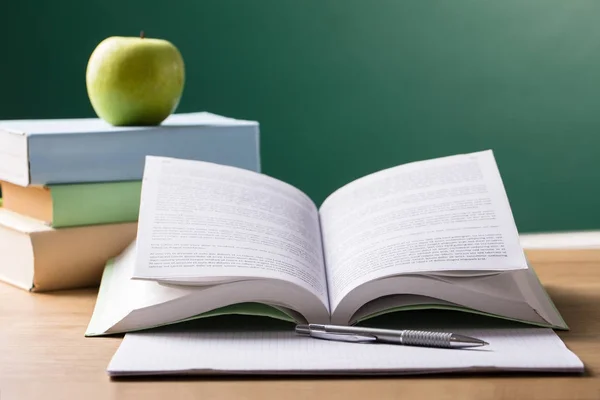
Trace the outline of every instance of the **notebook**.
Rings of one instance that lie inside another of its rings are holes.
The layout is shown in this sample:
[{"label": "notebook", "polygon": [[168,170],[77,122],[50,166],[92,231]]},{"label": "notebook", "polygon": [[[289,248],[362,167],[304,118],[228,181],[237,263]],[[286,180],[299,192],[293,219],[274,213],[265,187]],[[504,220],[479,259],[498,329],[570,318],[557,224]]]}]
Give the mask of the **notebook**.
[{"label": "notebook", "polygon": [[210,331],[192,330],[128,333],[108,366],[108,374],[114,376],[192,374],[202,375],[217,374],[285,374],[296,375],[329,374],[342,375],[450,373],[455,372],[489,372],[512,371],[580,373],[585,369],[581,360],[567,348],[553,330],[546,328],[511,328],[507,329],[460,329],[453,332],[474,336],[488,341],[491,345],[481,348],[455,350],[382,344],[361,344],[329,341],[295,335],[291,330],[271,331]]}]

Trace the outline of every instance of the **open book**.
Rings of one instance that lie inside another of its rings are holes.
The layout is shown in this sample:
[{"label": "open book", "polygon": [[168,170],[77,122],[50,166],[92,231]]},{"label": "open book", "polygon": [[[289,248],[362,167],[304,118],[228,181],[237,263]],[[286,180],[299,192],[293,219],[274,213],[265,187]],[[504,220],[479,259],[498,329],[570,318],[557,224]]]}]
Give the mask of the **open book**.
[{"label": "open book", "polygon": [[190,319],[230,313],[263,315],[301,323],[357,324],[375,316],[400,310],[431,308],[466,311],[560,329],[568,329],[525,257],[507,197],[492,151],[485,151],[406,164],[367,175],[336,190],[318,208],[305,193],[286,183],[260,173],[212,163],[148,156],[144,169],[137,239],[123,254],[106,266],[88,336],[135,331]]}]

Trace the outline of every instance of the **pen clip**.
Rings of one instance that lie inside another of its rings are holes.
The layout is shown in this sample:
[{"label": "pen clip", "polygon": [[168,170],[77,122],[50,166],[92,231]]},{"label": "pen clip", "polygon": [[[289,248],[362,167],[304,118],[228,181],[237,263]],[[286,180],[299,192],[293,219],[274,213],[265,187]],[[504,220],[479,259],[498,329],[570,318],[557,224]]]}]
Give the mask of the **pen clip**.
[{"label": "pen clip", "polygon": [[325,332],[312,330],[310,336],[322,339],[338,341],[355,342],[355,343],[362,342],[375,342],[378,340],[375,336],[356,334],[332,333]]}]

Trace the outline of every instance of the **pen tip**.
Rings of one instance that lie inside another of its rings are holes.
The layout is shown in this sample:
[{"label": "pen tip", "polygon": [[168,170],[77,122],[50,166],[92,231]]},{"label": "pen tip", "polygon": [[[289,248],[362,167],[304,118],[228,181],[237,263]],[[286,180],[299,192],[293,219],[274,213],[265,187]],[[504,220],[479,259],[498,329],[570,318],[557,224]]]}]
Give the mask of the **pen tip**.
[{"label": "pen tip", "polygon": [[489,343],[480,339],[475,338],[458,334],[452,334],[450,340],[452,344],[451,348],[452,347],[473,347],[484,346],[489,345]]}]

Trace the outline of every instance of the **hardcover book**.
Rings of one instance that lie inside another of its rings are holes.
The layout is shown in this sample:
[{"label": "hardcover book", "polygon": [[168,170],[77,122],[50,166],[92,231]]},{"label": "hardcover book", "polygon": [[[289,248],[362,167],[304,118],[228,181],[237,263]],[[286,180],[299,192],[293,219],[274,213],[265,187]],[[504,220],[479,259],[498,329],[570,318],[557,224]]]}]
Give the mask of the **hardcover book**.
[{"label": "hardcover book", "polygon": [[0,179],[22,186],[67,183],[129,181],[141,180],[144,167],[144,159],[146,155],[166,156],[224,164],[260,172],[259,127],[258,122],[234,119],[205,112],[172,114],[160,126],[115,127],[98,118],[34,120],[16,120],[0,121]]},{"label": "hardcover book", "polygon": [[39,292],[97,286],[100,282],[104,267],[107,261],[117,256],[132,243],[136,236],[137,223],[109,224],[93,226],[68,228],[58,230],[50,227],[40,221],[0,208],[0,280],[29,291]]},{"label": "hardcover book", "polygon": [[130,222],[136,222],[138,218],[141,189],[141,181],[95,183],[61,184],[42,186],[29,186],[25,187],[6,182],[0,182],[0,186],[3,190],[4,208],[11,211],[39,220],[51,227],[56,228]]}]

